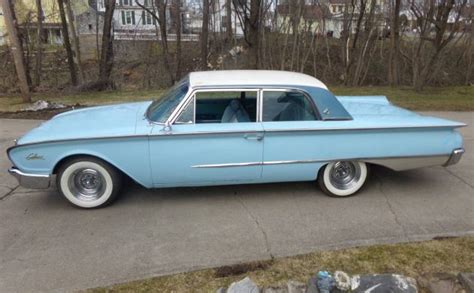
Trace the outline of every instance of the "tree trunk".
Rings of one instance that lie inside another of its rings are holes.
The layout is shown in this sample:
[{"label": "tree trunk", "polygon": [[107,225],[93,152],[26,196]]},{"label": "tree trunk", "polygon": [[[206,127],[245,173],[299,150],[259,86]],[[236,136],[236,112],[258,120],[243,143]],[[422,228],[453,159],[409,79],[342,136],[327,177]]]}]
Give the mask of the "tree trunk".
[{"label": "tree trunk", "polygon": [[19,82],[20,89],[22,94],[22,100],[26,103],[31,102],[31,98],[30,85],[29,87],[26,71],[22,45],[20,39],[18,35],[18,29],[16,25],[15,17],[15,13],[13,8],[13,4],[8,0],[0,0],[3,12],[5,25],[9,36],[10,44],[9,44],[14,60],[16,70]]},{"label": "tree trunk", "polygon": [[259,48],[260,26],[260,18],[261,0],[250,0],[250,17],[246,19],[246,23],[245,27],[248,35],[247,40],[249,48],[248,52],[247,67],[249,69],[259,69]]},{"label": "tree trunk", "polygon": [[181,58],[182,54],[181,33],[182,28],[181,11],[181,0],[172,0],[174,1],[175,11],[175,16],[174,18],[176,22],[175,24],[176,30],[176,36],[177,40],[176,47],[177,45],[176,52],[176,79],[180,80],[181,76]]},{"label": "tree trunk", "polygon": [[174,74],[171,69],[169,58],[169,53],[167,35],[167,31],[166,8],[166,4],[164,0],[156,0],[156,4],[158,12],[158,20],[161,38],[162,52],[163,60],[166,71],[169,73],[171,84],[174,84],[175,80]]},{"label": "tree trunk", "polygon": [[115,0],[105,0],[105,9],[103,30],[102,39],[101,52],[101,56],[99,64],[99,79],[98,81],[102,86],[104,88],[110,87],[112,84],[110,77],[113,66],[113,44],[112,27],[113,15],[115,7]]},{"label": "tree trunk", "polygon": [[35,66],[34,85],[36,87],[38,87],[40,83],[41,77],[42,66],[43,44],[44,39],[43,38],[43,27],[44,15],[42,7],[42,4],[41,0],[36,0],[37,16],[37,28],[36,51],[36,62]]},{"label": "tree trunk", "polygon": [[74,51],[74,57],[76,65],[78,70],[80,83],[83,83],[84,79],[84,74],[81,61],[80,42],[76,32],[75,23],[75,19],[71,5],[71,0],[64,0],[66,5],[66,9],[70,33],[71,33],[73,49]]},{"label": "tree trunk", "polygon": [[209,22],[209,15],[210,5],[209,0],[203,0],[203,18],[202,22],[201,41],[201,69],[206,71],[207,67],[208,47]]},{"label": "tree trunk", "polygon": [[231,9],[232,0],[226,0],[225,5],[226,17],[226,21],[225,25],[226,29],[226,40],[227,44],[231,44],[232,42],[233,37],[232,24],[232,7]]},{"label": "tree trunk", "polygon": [[395,86],[400,84],[399,60],[400,48],[400,37],[399,32],[400,18],[399,16],[400,12],[401,0],[394,0],[395,2],[393,6],[392,19],[391,24],[390,47],[389,59],[388,78],[390,85]]},{"label": "tree trunk", "polygon": [[73,53],[71,47],[68,30],[66,17],[63,0],[57,0],[60,14],[62,28],[63,38],[64,47],[66,51],[67,55],[69,69],[71,77],[71,81],[74,86],[78,85],[76,69],[75,67]]}]

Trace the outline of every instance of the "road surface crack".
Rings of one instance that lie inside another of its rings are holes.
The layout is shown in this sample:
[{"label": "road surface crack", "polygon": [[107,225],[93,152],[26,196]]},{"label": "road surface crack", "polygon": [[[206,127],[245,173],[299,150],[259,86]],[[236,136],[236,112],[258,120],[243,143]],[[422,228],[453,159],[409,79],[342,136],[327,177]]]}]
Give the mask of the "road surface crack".
[{"label": "road surface crack", "polygon": [[400,227],[405,238],[408,239],[408,235],[405,229],[405,228],[400,221],[386,193],[385,192],[382,179],[378,176],[374,176],[376,179],[377,177],[378,184],[378,188],[380,192],[384,197],[386,203],[389,209],[390,213],[391,213],[396,224]]},{"label": "road surface crack", "polygon": [[0,201],[4,200],[5,199],[9,196],[12,195],[15,190],[18,189],[19,185],[15,186],[17,187],[12,188],[5,186],[3,186],[7,188],[11,190],[9,191],[4,195],[1,198],[0,196]]},{"label": "road surface crack", "polygon": [[259,229],[263,236],[266,250],[272,260],[274,260],[274,256],[271,252],[271,249],[266,231],[263,228],[260,224],[257,217],[254,215],[246,205],[241,197],[236,192],[236,197],[239,202],[242,206],[251,219],[255,222],[257,228]]},{"label": "road surface crack", "polygon": [[474,188],[474,186],[469,183],[466,181],[461,177],[456,174],[447,168],[444,168],[445,171],[462,182],[468,186],[472,189]]}]

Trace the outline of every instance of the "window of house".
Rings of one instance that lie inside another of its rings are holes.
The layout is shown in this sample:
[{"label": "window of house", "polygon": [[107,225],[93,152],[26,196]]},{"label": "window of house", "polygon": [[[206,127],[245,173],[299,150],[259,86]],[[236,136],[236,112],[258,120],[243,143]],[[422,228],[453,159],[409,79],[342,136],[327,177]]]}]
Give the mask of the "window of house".
[{"label": "window of house", "polygon": [[338,12],[342,12],[342,10],[343,6],[339,5],[341,6],[338,6]]},{"label": "window of house", "polygon": [[198,92],[194,95],[193,99],[186,107],[175,122],[180,124],[187,123],[195,123],[199,124],[206,123],[231,123],[254,122],[256,121],[257,106],[257,91],[216,91],[209,92]]},{"label": "window of house", "polygon": [[144,25],[148,25],[155,24],[155,20],[154,19],[150,13],[144,10],[142,12],[142,24]]},{"label": "window of house", "polygon": [[135,25],[135,11],[123,11],[121,12],[122,16],[122,24],[124,25],[128,25],[132,24]]},{"label": "window of house", "polygon": [[316,112],[312,101],[303,93],[296,91],[264,91],[263,94],[262,122],[275,121],[300,121],[317,120]]},{"label": "window of house", "polygon": [[88,24],[88,28],[90,32],[91,30],[92,32],[93,28],[92,24]]},{"label": "window of house", "polygon": [[227,23],[227,15],[225,15],[221,17],[221,21],[223,29],[224,28],[228,28],[226,27]]}]

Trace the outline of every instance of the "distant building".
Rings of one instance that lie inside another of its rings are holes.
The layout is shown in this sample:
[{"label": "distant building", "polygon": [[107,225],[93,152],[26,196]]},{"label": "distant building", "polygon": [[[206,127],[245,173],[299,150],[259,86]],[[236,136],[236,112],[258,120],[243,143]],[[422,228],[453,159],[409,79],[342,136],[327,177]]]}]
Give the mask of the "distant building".
[{"label": "distant building", "polygon": [[[158,15],[154,0],[138,0],[139,5],[133,0],[117,0],[113,18],[114,38],[120,40],[155,40],[160,38],[160,34],[157,31],[159,24],[149,11]],[[176,39],[176,27],[173,17],[172,9],[178,9],[181,16],[181,32],[183,41],[192,40],[197,41],[202,28],[202,1],[181,1],[181,7],[177,8],[173,7],[172,1],[168,0],[166,8],[166,22],[169,41]],[[224,5],[226,0],[215,0],[215,6],[210,8],[210,32],[223,33],[228,29],[225,26],[227,17]],[[232,8],[232,28],[235,36],[242,36],[243,32],[238,18]],[[95,6],[97,11],[102,14],[105,12],[104,0],[95,0],[90,4]]]},{"label": "distant building", "polygon": [[7,41],[6,40],[7,34],[5,25],[3,12],[1,6],[0,9],[0,46],[6,44]]}]

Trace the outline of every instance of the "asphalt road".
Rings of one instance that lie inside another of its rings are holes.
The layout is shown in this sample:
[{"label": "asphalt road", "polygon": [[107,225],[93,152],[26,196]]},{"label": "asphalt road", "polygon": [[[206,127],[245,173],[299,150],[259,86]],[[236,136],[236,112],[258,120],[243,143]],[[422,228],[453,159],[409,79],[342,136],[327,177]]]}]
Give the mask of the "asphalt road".
[{"label": "asphalt road", "polygon": [[[466,152],[461,162],[448,168],[436,167],[397,173],[378,167],[364,189],[357,196],[345,199],[328,198],[313,183],[294,183],[194,188],[182,188],[147,190],[135,185],[127,186],[119,200],[113,206],[97,210],[82,210],[72,207],[53,190],[34,191],[17,187],[16,180],[7,174],[6,170],[10,165],[4,152],[11,140],[36,125],[38,121],[16,120],[0,120],[0,241],[0,292],[71,291],[153,276],[260,259],[300,254],[320,249],[429,239],[436,236],[474,234],[474,126],[461,129],[464,135]],[[441,112],[431,114],[464,122],[473,125],[474,113],[457,113]]]}]

